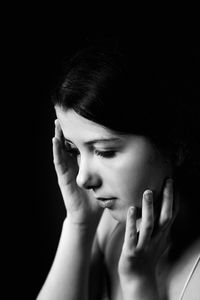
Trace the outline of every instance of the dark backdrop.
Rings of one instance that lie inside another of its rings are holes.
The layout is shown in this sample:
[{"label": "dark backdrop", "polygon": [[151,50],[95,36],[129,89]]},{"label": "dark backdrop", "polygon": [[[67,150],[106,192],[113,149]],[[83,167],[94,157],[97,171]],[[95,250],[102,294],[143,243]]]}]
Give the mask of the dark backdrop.
[{"label": "dark backdrop", "polygon": [[[64,206],[57,183],[52,160],[51,140],[54,133],[54,123],[55,115],[50,100],[50,93],[57,80],[62,59],[98,37],[112,36],[120,33],[131,37],[132,30],[142,36],[147,33],[155,35],[158,42],[164,37],[170,38],[171,34],[186,41],[189,48],[193,48],[199,61],[198,35],[195,34],[195,28],[179,23],[174,34],[174,28],[169,30],[168,23],[164,24],[162,28],[157,24],[152,24],[151,28],[146,24],[140,22],[124,25],[124,17],[119,14],[115,16],[114,10],[106,16],[93,13],[92,19],[89,12],[80,18],[81,12],[73,11],[73,17],[69,10],[59,18],[56,12],[49,16],[44,9],[41,14],[31,14],[31,23],[29,19],[30,14],[26,13],[26,20],[21,22],[19,28],[15,29],[15,22],[12,23],[11,29],[12,37],[8,34],[9,46],[9,59],[11,63],[9,70],[9,87],[6,91],[6,95],[9,96],[11,89],[14,93],[13,97],[7,97],[8,108],[6,112],[6,121],[10,124],[9,135],[9,158],[12,172],[8,171],[4,176],[8,182],[6,186],[6,195],[9,195],[9,219],[6,214],[6,226],[8,230],[5,245],[9,245],[9,251],[6,250],[8,256],[9,265],[4,276],[8,284],[7,292],[8,296],[14,294],[16,299],[34,299],[42,286],[52,263],[56,250],[65,213]],[[17,82],[16,87],[13,82]]]}]

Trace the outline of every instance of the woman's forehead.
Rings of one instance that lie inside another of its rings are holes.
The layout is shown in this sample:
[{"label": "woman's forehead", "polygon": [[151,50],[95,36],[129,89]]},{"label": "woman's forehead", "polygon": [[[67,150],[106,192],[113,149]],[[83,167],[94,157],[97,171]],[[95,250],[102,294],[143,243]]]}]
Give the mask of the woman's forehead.
[{"label": "woman's forehead", "polygon": [[64,111],[59,108],[56,108],[56,114],[59,121],[65,138],[71,140],[71,141],[76,140],[81,141],[85,143],[90,141],[93,140],[112,140],[116,139],[116,140],[121,138],[120,135],[113,131],[107,128],[102,125],[98,124],[83,117],[78,114],[73,110],[70,110]]}]

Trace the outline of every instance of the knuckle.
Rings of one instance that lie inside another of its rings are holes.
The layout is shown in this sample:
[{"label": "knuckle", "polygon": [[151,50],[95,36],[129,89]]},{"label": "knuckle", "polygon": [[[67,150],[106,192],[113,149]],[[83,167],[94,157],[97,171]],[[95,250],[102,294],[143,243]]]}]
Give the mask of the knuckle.
[{"label": "knuckle", "polygon": [[170,199],[170,194],[168,190],[164,190],[163,195],[163,197],[169,201]]},{"label": "knuckle", "polygon": [[171,215],[167,214],[163,216],[162,220],[162,224],[161,225],[165,227],[167,225],[171,222],[172,218],[172,215],[170,214]]},{"label": "knuckle", "polygon": [[131,232],[129,235],[129,239],[133,240],[137,239],[137,233],[135,232]]},{"label": "knuckle", "polygon": [[146,232],[151,232],[153,229],[153,224],[151,223],[147,223],[145,227]]},{"label": "knuckle", "polygon": [[168,199],[172,198],[173,194],[173,191],[171,187],[166,188],[168,187],[166,187],[163,192],[163,196],[167,198]]},{"label": "knuckle", "polygon": [[57,174],[58,182],[59,185],[62,186],[63,186],[65,182],[65,178],[61,175]]},{"label": "knuckle", "polygon": [[172,213],[170,212],[164,215],[164,219],[167,223],[168,222],[172,219]]},{"label": "knuckle", "polygon": [[60,177],[58,177],[58,185],[61,186],[62,185],[62,181]]},{"label": "knuckle", "polygon": [[128,248],[130,247],[124,247],[123,255],[124,259],[125,261],[126,259],[126,262],[130,264],[132,260],[135,256],[135,250],[133,249]]},{"label": "knuckle", "polygon": [[138,245],[134,252],[134,257],[137,257],[138,259],[144,256],[145,252],[145,249],[141,246]]},{"label": "knuckle", "polygon": [[153,229],[154,225],[154,217],[152,216],[148,216],[148,217],[144,222],[144,226],[145,230],[150,231]]},{"label": "knuckle", "polygon": [[61,164],[57,158],[54,158],[53,161],[54,166],[57,168],[58,168],[62,165]]}]

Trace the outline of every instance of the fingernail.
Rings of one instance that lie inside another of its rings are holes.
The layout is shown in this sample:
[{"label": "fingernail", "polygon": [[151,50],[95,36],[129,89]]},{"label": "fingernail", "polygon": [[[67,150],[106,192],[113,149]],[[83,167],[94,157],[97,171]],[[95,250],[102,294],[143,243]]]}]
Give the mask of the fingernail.
[{"label": "fingernail", "polygon": [[129,215],[132,216],[134,215],[136,208],[133,206],[132,205],[129,209]]},{"label": "fingernail", "polygon": [[172,178],[168,178],[167,180],[167,184],[173,184],[174,180]]},{"label": "fingernail", "polygon": [[144,193],[145,200],[146,199],[150,201],[152,201],[153,192],[150,190],[146,190]]}]

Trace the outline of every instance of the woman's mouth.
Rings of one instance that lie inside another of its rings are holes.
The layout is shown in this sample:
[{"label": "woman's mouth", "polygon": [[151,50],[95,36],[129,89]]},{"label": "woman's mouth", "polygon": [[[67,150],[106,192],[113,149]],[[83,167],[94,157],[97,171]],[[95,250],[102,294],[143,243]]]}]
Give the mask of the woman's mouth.
[{"label": "woman's mouth", "polygon": [[100,197],[96,198],[98,201],[99,205],[103,208],[110,208],[112,207],[114,203],[117,198],[103,198]]}]

